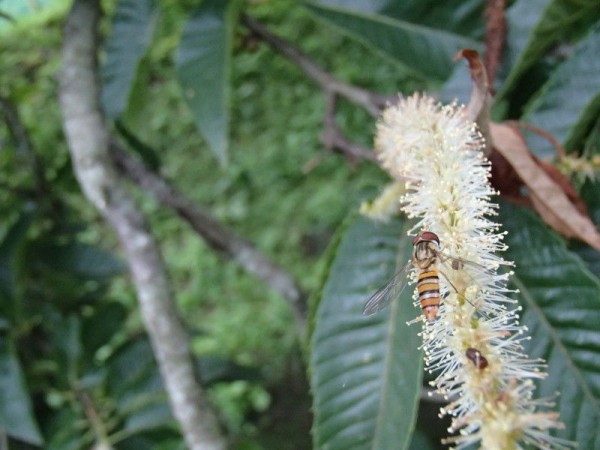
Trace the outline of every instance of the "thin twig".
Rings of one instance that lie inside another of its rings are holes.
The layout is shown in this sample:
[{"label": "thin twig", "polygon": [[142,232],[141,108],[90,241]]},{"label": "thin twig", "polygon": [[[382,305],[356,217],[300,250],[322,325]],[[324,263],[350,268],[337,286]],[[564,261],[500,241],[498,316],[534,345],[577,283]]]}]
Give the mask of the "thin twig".
[{"label": "thin twig", "polygon": [[335,93],[360,106],[364,107],[372,116],[377,117],[390,99],[390,97],[377,94],[371,91],[348,84],[338,80],[313,62],[299,49],[283,39],[269,32],[264,26],[247,15],[242,15],[242,21],[252,32],[295,63],[327,93]]},{"label": "thin twig", "polygon": [[506,31],[505,0],[487,0],[486,7],[484,15],[486,20],[485,47],[486,48],[484,60],[484,64],[489,80],[489,86],[490,94],[494,95],[494,87],[497,69],[501,63],[502,57],[502,52],[504,47]]},{"label": "thin twig", "polygon": [[353,143],[344,136],[335,119],[336,103],[337,94],[330,92],[327,96],[327,100],[325,112],[324,129],[321,136],[321,140],[324,146],[329,149],[338,151],[346,156],[349,162],[354,165],[358,159],[362,158],[374,161],[376,160],[374,153],[368,149]]},{"label": "thin twig", "polygon": [[147,192],[164,205],[172,209],[181,217],[215,250],[239,263],[245,270],[261,279],[290,302],[294,313],[298,334],[303,340],[306,330],[307,298],[291,275],[278,265],[271,261],[252,244],[239,236],[232,230],[228,228],[211,215],[209,211],[186,197],[175,189],[165,180],[145,166],[139,159],[130,155],[122,149],[119,143],[113,140],[111,144],[111,155],[120,171]]},{"label": "thin twig", "polygon": [[[275,49],[297,64],[304,72],[320,86],[327,96],[327,105],[324,122],[324,129],[321,139],[326,148],[338,151],[346,156],[351,164],[355,164],[356,160],[360,158],[374,160],[375,158],[371,151],[347,139],[335,121],[335,107],[337,95],[343,97],[363,108],[374,117],[378,117],[382,109],[393,99],[387,96],[380,95],[368,90],[340,81],[324,70],[307,57],[301,50],[285,40],[271,33],[263,25],[246,15],[242,15],[242,21],[254,35],[268,43]],[[315,163],[313,160],[307,167],[311,166]]]},{"label": "thin twig", "polygon": [[99,0],[75,0],[66,20],[63,44],[63,67],[60,79],[60,101],[64,119],[63,124],[76,175],[85,194],[113,228],[125,253],[138,298],[142,317],[154,351],[174,415],[180,425],[188,447],[192,450],[224,450],[227,445],[216,417],[197,378],[187,333],[177,313],[165,266],[157,244],[150,233],[145,219],[128,193],[127,187],[115,169],[109,155],[109,140],[100,106],[97,67],[98,40],[97,29],[101,17]]},{"label": "thin twig", "polygon": [[564,148],[558,140],[552,134],[541,128],[532,124],[526,122],[520,121],[504,121],[508,124],[513,124],[519,127],[530,131],[544,138],[555,148],[557,156],[559,161],[563,160],[566,154],[566,152]]},{"label": "thin twig", "polygon": [[94,446],[103,450],[113,450],[114,448],[110,443],[108,427],[104,423],[100,416],[94,403],[88,393],[82,390],[76,390],[76,394],[90,425],[95,438]]}]

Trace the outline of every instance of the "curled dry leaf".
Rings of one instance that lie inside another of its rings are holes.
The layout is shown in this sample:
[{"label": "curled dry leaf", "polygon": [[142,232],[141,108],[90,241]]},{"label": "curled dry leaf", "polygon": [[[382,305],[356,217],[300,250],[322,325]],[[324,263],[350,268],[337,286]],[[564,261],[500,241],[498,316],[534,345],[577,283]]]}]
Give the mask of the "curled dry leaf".
[{"label": "curled dry leaf", "polygon": [[530,152],[521,133],[515,127],[505,124],[490,123],[490,133],[494,147],[508,162],[516,172],[528,189],[529,195],[534,207],[547,224],[566,237],[580,239],[600,251],[600,236],[590,218],[585,212],[580,210],[582,203],[572,201],[569,197],[579,198],[572,188],[566,190],[563,182],[557,183],[555,171],[552,177],[533,156]]}]

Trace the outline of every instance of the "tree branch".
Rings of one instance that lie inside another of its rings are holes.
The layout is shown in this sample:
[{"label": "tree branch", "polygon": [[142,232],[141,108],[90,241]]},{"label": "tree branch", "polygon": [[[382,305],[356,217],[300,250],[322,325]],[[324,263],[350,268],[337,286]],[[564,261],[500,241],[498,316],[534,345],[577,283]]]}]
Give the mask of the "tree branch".
[{"label": "tree branch", "polygon": [[[373,153],[369,150],[358,145],[347,139],[335,121],[335,109],[337,96],[343,97],[355,104],[364,108],[374,117],[378,117],[381,111],[388,103],[396,98],[382,95],[343,82],[337,79],[317,65],[311,60],[299,49],[283,39],[271,33],[262,25],[246,15],[242,15],[242,22],[255,36],[265,41],[275,49],[294,62],[312,79],[320,86],[327,96],[327,104],[324,122],[324,128],[321,140],[325,147],[331,150],[336,150],[345,155],[352,164],[359,158],[375,160]],[[307,167],[309,171],[315,163],[311,162]]]},{"label": "tree branch", "polygon": [[100,17],[99,0],[75,0],[65,25],[63,50],[63,65],[60,88],[60,101],[64,119],[63,124],[77,177],[84,192],[115,231],[126,255],[145,325],[157,359],[174,415],[181,427],[188,446],[193,450],[221,450],[226,448],[226,443],[214,414],[196,377],[187,335],[176,312],[165,268],[156,243],[149,231],[145,220],[130,197],[125,186],[112,164],[108,153],[109,141],[99,103],[99,90],[96,67],[97,41],[96,31]]},{"label": "tree branch", "polygon": [[259,251],[248,241],[240,237],[232,230],[222,224],[205,209],[192,201],[176,190],[165,180],[145,166],[139,159],[128,154],[116,141],[112,139],[111,146],[111,155],[120,171],[147,192],[164,205],[172,209],[190,225],[212,248],[225,256],[239,263],[245,270],[261,279],[290,302],[293,310],[298,334],[303,340],[306,332],[307,298],[295,281],[285,270],[270,260]]},{"label": "tree branch", "polygon": [[337,94],[360,106],[364,107],[373,117],[378,117],[383,107],[390,101],[390,97],[377,94],[371,91],[348,84],[336,79],[313,62],[303,53],[297,48],[288,42],[271,33],[262,25],[247,15],[243,15],[242,20],[244,24],[253,33],[269,44],[278,51],[286,56],[295,63],[327,93],[332,93]]},{"label": "tree branch", "polygon": [[486,47],[484,65],[489,78],[489,84],[490,94],[494,95],[494,81],[496,77],[496,73],[502,58],[502,53],[505,41],[506,31],[505,4],[505,0],[486,0],[485,16],[486,22],[485,45]]},{"label": "tree branch", "polygon": [[326,104],[324,124],[324,129],[321,138],[323,145],[329,149],[338,151],[345,155],[351,164],[356,163],[356,160],[361,158],[368,159],[372,161],[376,160],[375,154],[368,149],[360,146],[350,141],[344,136],[335,119],[336,104],[337,96],[333,93],[329,93]]},{"label": "tree branch", "polygon": [[75,389],[76,396],[83,409],[95,438],[94,448],[105,450],[114,450],[114,447],[110,443],[108,427],[105,424],[98,413],[96,406],[88,393],[83,390]]},{"label": "tree branch", "polygon": [[10,99],[0,95],[0,109],[5,119],[6,124],[16,143],[20,152],[27,156],[30,162],[32,170],[35,185],[36,195],[40,197],[46,196],[49,191],[49,187],[46,180],[42,162],[32,143],[27,130],[21,119],[19,112],[16,106],[12,103]]}]

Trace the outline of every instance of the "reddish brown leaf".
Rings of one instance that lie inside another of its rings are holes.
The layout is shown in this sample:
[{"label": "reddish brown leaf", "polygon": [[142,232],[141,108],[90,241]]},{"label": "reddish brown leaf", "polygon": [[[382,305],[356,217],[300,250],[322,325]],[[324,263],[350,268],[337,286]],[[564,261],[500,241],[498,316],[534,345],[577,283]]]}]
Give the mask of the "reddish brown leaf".
[{"label": "reddish brown leaf", "polygon": [[600,250],[600,235],[588,215],[579,211],[578,207],[569,198],[562,187],[563,181],[557,183],[536,161],[528,149],[524,139],[518,129],[505,124],[490,123],[490,131],[494,146],[515,170],[519,177],[527,187],[535,209],[549,226],[568,238],[577,238]]},{"label": "reddish brown leaf", "polygon": [[527,206],[532,206],[530,201],[529,204],[527,198],[522,196],[522,192],[523,183],[514,169],[499,151],[493,148],[489,158],[491,165],[491,183],[494,188],[500,192],[503,197],[511,201],[521,204],[527,204]]}]

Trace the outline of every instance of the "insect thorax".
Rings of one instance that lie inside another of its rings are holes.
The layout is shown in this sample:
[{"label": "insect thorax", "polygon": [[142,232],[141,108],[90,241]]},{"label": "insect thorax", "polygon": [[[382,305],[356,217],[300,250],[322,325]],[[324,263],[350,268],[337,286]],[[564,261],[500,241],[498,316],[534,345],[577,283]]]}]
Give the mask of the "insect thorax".
[{"label": "insect thorax", "polygon": [[437,256],[435,243],[431,241],[422,241],[415,244],[413,252],[413,263],[422,270],[427,268],[432,265],[435,261]]}]

